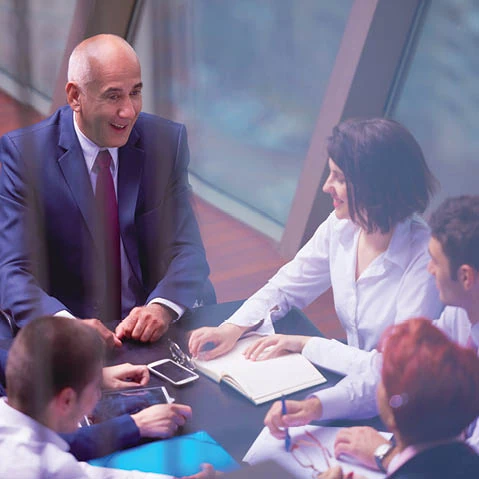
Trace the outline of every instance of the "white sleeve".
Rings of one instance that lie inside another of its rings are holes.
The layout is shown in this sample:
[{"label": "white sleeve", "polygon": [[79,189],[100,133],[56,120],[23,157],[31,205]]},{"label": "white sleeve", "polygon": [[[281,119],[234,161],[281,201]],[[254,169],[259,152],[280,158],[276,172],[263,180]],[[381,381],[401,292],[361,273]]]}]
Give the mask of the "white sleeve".
[{"label": "white sleeve", "polygon": [[397,303],[395,320],[395,324],[414,317],[425,317],[429,319],[435,319],[439,317],[444,307],[439,298],[439,293],[436,286],[434,277],[429,273],[427,268],[430,258],[428,251],[424,248],[414,259],[407,268],[402,278],[397,295]]},{"label": "white sleeve", "polygon": [[374,367],[377,360],[376,356],[380,354],[377,350],[365,351],[348,345],[334,339],[329,339],[316,337],[312,337],[306,344],[301,353],[310,361],[315,364],[335,372],[343,375],[354,374],[364,371],[370,370]]},{"label": "white sleeve", "polygon": [[79,465],[83,470],[88,478],[95,479],[174,479],[174,476],[161,474],[150,473],[133,470],[123,470],[93,466],[85,462],[78,462]]},{"label": "white sleeve", "polygon": [[380,372],[382,364],[382,355],[377,354],[374,361],[372,361],[371,366],[364,371],[348,375],[334,386],[330,388],[318,391],[308,397],[315,396],[321,401],[322,407],[322,414],[321,419],[359,419],[372,417],[378,415],[378,409],[376,401],[376,390],[380,380]]},{"label": "white sleeve", "polygon": [[320,225],[313,236],[297,254],[294,259],[285,265],[270,279],[266,285],[250,297],[226,322],[242,326],[252,327],[264,319],[263,325],[255,332],[266,334],[274,332],[271,322],[284,316],[294,306],[301,309],[308,305],[321,294],[329,288],[331,284],[329,264],[329,245],[333,219],[332,215]]}]

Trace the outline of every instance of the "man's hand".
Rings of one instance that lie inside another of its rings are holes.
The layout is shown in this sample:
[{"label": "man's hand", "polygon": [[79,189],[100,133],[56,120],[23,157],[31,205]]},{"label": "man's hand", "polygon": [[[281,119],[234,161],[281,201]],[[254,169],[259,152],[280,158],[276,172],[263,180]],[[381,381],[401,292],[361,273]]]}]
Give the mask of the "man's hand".
[{"label": "man's hand", "polygon": [[307,336],[291,335],[274,334],[260,339],[247,348],[244,352],[244,356],[248,359],[255,360],[263,360],[268,359],[282,355],[286,353],[297,352],[301,352],[311,337]]},{"label": "man's hand", "polygon": [[187,405],[175,404],[157,404],[144,409],[137,413],[131,416],[140,431],[140,437],[159,438],[166,438],[174,435],[179,427],[184,425],[187,420],[191,418],[192,412],[191,408]]},{"label": "man's hand", "polygon": [[112,349],[116,347],[122,347],[122,342],[117,335],[105,327],[103,323],[100,320],[93,318],[89,319],[82,319],[83,323],[97,330],[97,331],[105,342],[108,347]]},{"label": "man's hand", "polygon": [[[374,452],[379,445],[390,442],[380,434],[374,428],[366,426],[359,426],[341,429],[338,433],[335,440],[334,453],[337,458],[343,453],[356,459],[364,465],[372,469],[378,470],[374,456]],[[390,460],[394,454],[393,450],[386,458]]]},{"label": "man's hand", "polygon": [[290,400],[285,401],[288,413],[283,416],[282,409],[282,405],[280,401],[276,401],[265,416],[264,423],[269,429],[272,435],[278,439],[285,439],[286,435],[285,428],[296,426],[302,426],[308,424],[313,420],[320,419],[322,412],[322,405],[319,399],[315,397],[313,397],[300,401]]},{"label": "man's hand", "polygon": [[219,471],[215,471],[212,465],[207,463],[203,463],[202,465],[201,463],[201,471],[193,475],[189,476],[185,476],[179,479],[213,479],[221,477],[224,474]]},{"label": "man's hand", "polygon": [[356,473],[351,472],[345,475],[342,470],[340,466],[336,465],[322,473],[317,476],[318,479],[346,479],[350,478],[357,479],[368,479],[363,476]]},{"label": "man's hand", "polygon": [[136,307],[132,309],[130,313],[117,327],[115,331],[118,338],[129,338],[144,342],[153,342],[158,340],[167,330],[176,313],[169,308],[161,304],[153,303],[146,306]]},{"label": "man's hand", "polygon": [[247,328],[228,323],[224,323],[218,327],[203,327],[193,331],[190,337],[188,346],[192,357],[198,358],[204,360],[210,360],[222,355],[231,350],[234,346],[239,338]]},{"label": "man's hand", "polygon": [[344,477],[341,467],[336,465],[337,466],[334,466],[322,473],[317,476],[318,479],[343,479]]},{"label": "man's hand", "polygon": [[103,387],[111,389],[130,387],[145,386],[149,381],[149,372],[147,366],[143,365],[133,365],[129,363],[125,363],[115,366],[107,367],[103,368]]}]

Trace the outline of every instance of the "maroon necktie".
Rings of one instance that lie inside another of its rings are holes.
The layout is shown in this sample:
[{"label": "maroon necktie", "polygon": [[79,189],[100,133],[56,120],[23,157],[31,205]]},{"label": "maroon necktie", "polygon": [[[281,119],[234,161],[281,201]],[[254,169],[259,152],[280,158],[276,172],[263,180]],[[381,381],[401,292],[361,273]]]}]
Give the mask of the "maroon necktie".
[{"label": "maroon necktie", "polygon": [[117,321],[121,319],[121,270],[120,247],[120,232],[118,214],[118,208],[113,179],[110,169],[112,159],[108,150],[103,150],[98,153],[96,163],[98,171],[96,185],[96,190],[95,194],[99,219],[99,229],[101,236],[101,243],[104,247],[104,257],[106,285],[103,311],[101,319],[105,321]]}]

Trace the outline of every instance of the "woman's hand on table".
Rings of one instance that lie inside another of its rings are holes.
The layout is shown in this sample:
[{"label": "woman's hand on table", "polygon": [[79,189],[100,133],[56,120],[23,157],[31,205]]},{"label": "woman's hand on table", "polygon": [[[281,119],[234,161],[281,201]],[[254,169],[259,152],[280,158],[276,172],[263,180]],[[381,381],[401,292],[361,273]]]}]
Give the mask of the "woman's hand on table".
[{"label": "woman's hand on table", "polygon": [[247,327],[243,327],[228,323],[225,323],[217,327],[203,327],[193,331],[189,339],[188,347],[193,358],[197,358],[203,360],[211,360],[226,353],[232,349]]},{"label": "woman's hand on table", "polygon": [[297,352],[301,352],[310,338],[309,336],[289,335],[275,334],[260,339],[250,346],[244,351],[244,355],[247,359],[256,360],[263,360],[279,356],[286,353]]}]

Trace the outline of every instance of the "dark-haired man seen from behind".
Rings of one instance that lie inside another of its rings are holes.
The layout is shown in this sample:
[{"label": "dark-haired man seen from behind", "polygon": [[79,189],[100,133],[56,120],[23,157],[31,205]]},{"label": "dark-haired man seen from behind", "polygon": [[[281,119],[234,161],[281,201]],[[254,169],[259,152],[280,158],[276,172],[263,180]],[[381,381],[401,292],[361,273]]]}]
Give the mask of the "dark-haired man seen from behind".
[{"label": "dark-haired man seen from behind", "polygon": [[[71,453],[79,460],[85,461],[112,453],[117,450],[135,446],[139,444],[142,438],[154,438],[165,439],[174,435],[191,417],[192,412],[189,406],[176,403],[171,404],[155,404],[133,414],[124,414],[91,426],[79,428],[72,433],[61,435],[69,444]],[[103,387],[109,389],[143,386],[149,382],[149,373],[146,366],[125,364],[103,368]],[[0,397],[5,396],[5,373],[8,355],[2,344],[0,348]]]},{"label": "dark-haired man seen from behind", "polygon": [[191,205],[187,171],[189,158],[185,126],[142,112],[142,84],[140,64],[134,49],[119,36],[102,34],[86,39],[75,48],[70,57],[66,90],[68,104],[41,123],[3,135],[0,143],[0,306],[12,312],[20,327],[42,315],[66,315],[83,319],[85,323],[97,329],[110,346],[120,346],[122,338],[131,338],[145,342],[157,340],[184,311],[205,299],[205,285],[210,288],[208,300],[213,301],[214,294],[208,279],[209,270],[197,223]]},{"label": "dark-haired man seen from behind", "polygon": [[[0,400],[0,477],[11,478],[99,478],[172,477],[135,471],[124,471],[95,467],[83,462],[78,462],[68,451],[68,444],[58,435],[75,431],[82,417],[91,413],[101,393],[104,345],[98,333],[81,322],[66,318],[49,316],[34,320],[24,327],[17,336],[10,350],[6,370],[6,377],[8,397]],[[203,470],[190,478],[202,478],[213,477],[214,473],[209,465]]]}]

